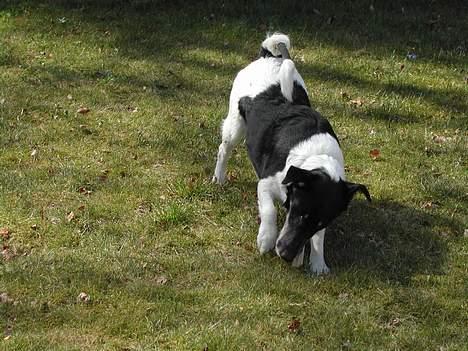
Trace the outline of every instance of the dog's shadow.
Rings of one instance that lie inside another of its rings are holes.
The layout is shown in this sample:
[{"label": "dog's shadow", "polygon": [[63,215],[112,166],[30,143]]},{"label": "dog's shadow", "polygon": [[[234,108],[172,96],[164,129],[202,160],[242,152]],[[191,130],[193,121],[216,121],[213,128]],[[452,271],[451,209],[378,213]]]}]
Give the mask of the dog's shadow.
[{"label": "dog's shadow", "polygon": [[443,235],[448,235],[439,228],[453,227],[451,220],[431,214],[425,211],[401,205],[395,202],[377,201],[368,204],[364,201],[354,201],[346,213],[340,216],[328,229],[325,241],[325,254],[327,262],[333,271],[337,272],[350,269],[355,269],[377,273],[382,279],[403,282],[408,282],[415,274],[442,274],[444,270],[444,264],[446,260],[447,246]]}]

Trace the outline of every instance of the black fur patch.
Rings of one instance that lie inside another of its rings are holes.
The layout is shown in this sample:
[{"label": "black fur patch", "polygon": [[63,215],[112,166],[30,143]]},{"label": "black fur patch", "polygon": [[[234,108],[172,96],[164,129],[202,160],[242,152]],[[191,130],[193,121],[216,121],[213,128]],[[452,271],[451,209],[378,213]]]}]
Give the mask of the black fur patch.
[{"label": "black fur patch", "polygon": [[361,191],[370,202],[371,200],[370,194],[364,185],[352,183],[343,180],[333,181],[327,173],[321,169],[306,170],[292,166],[291,165],[283,182],[287,187],[287,198],[284,206],[288,209],[287,225],[288,229],[276,244],[277,251],[285,260],[290,261],[294,259],[300,249],[304,244],[313,234],[329,225],[339,214],[345,210],[356,193]]},{"label": "black fur patch", "polygon": [[244,97],[239,101],[239,110],[246,122],[247,126],[246,142],[249,155],[259,178],[265,178],[274,174],[283,169],[290,151],[294,146],[316,134],[323,133],[328,133],[333,137],[338,140],[329,122],[316,111],[312,109],[306,93],[302,87],[295,82],[293,93],[293,103],[289,102],[282,94],[279,84],[272,86],[254,98]]},{"label": "black fur patch", "polygon": [[270,57],[281,58],[281,55],[277,56],[275,56],[267,49],[263,47],[261,47],[258,57],[260,58],[261,57],[266,58]]}]

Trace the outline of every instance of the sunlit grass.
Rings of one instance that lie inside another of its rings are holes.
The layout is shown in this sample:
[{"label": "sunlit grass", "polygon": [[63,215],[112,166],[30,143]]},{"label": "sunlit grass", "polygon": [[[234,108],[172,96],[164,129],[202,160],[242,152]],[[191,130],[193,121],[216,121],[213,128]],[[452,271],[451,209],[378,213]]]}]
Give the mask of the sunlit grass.
[{"label": "sunlit grass", "polygon": [[[144,1],[75,1],[67,2],[8,1],[0,10],[0,217],[2,251],[0,269],[0,331],[0,350],[147,350],[151,349],[240,350],[336,349],[377,350],[463,350],[468,341],[465,327],[467,194],[467,100],[464,4],[425,4],[376,6],[372,12],[367,2],[339,3],[274,2],[272,8],[262,2],[238,5],[213,2],[183,8]],[[267,30],[281,30],[292,36],[294,61],[305,79],[314,107],[330,120],[345,152],[348,179],[367,184],[374,200],[371,205],[359,199],[328,229],[325,257],[333,272],[328,277],[311,277],[270,255],[259,256],[256,247],[257,218],[255,176],[242,145],[235,151],[229,165],[229,184],[221,188],[211,184],[221,121],[226,112],[230,87],[237,71],[253,59]],[[299,330],[291,331],[287,326],[294,319],[300,320]],[[91,296],[87,304],[77,298],[82,291]],[[293,20],[283,15],[302,7]],[[381,156],[374,160],[368,152],[377,148]],[[416,60],[407,59],[408,52],[416,52]]]}]

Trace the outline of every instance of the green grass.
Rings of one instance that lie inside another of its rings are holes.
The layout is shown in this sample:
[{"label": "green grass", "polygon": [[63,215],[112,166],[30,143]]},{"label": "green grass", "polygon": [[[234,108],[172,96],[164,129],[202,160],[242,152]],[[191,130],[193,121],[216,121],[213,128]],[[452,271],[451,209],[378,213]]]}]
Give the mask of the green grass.
[{"label": "green grass", "polygon": [[[467,224],[468,61],[467,56],[468,9],[463,2],[374,2],[373,12],[367,1],[325,2],[194,2],[108,1],[4,1],[0,5],[0,226],[10,232],[3,236],[0,267],[0,317],[0,350],[465,350],[468,343]],[[292,37],[295,61],[308,86],[313,105],[330,120],[343,145],[349,180],[367,184],[374,200],[370,205],[360,198],[328,229],[325,257],[333,272],[327,277],[311,277],[270,255],[260,256],[256,250],[257,215],[255,177],[243,147],[236,149],[229,166],[230,184],[221,188],[210,183],[220,136],[219,126],[226,113],[229,93],[234,74],[253,59],[267,30],[282,30]],[[287,326],[294,318],[300,321],[299,329],[291,332]],[[381,157],[374,161],[368,154],[371,149],[380,149]],[[91,296],[88,303],[77,300],[81,291]],[[76,113],[81,106],[91,109],[87,114]],[[416,52],[416,60],[406,59],[408,52]]]}]

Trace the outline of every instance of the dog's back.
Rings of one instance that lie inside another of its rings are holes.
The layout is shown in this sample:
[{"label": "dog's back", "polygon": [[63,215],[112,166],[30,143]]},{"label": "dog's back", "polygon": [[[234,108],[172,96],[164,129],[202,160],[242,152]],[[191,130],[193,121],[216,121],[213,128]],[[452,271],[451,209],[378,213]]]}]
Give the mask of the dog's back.
[{"label": "dog's back", "polygon": [[[329,122],[318,113],[300,100],[288,101],[282,93],[279,84],[272,86],[254,98],[244,97],[239,100],[239,109],[246,122],[247,127],[246,142],[249,155],[259,178],[266,178],[284,169],[287,158],[294,147],[314,135],[329,133],[337,141],[336,136]],[[295,86],[295,90],[302,90],[300,86]]]},{"label": "dog's back", "polygon": [[300,77],[293,62],[289,57],[289,38],[284,35],[278,35],[267,38],[263,43],[260,54],[263,59],[255,61],[257,66],[263,66],[263,70],[257,72],[265,75],[258,80],[265,82],[269,79],[271,84],[255,96],[246,95],[239,99],[238,105],[239,111],[246,124],[246,139],[249,156],[260,179],[273,175],[284,169],[287,158],[293,148],[314,135],[327,134],[331,136],[330,143],[337,144],[338,140],[329,122],[316,111],[311,108],[308,96],[303,83],[296,78]]}]

